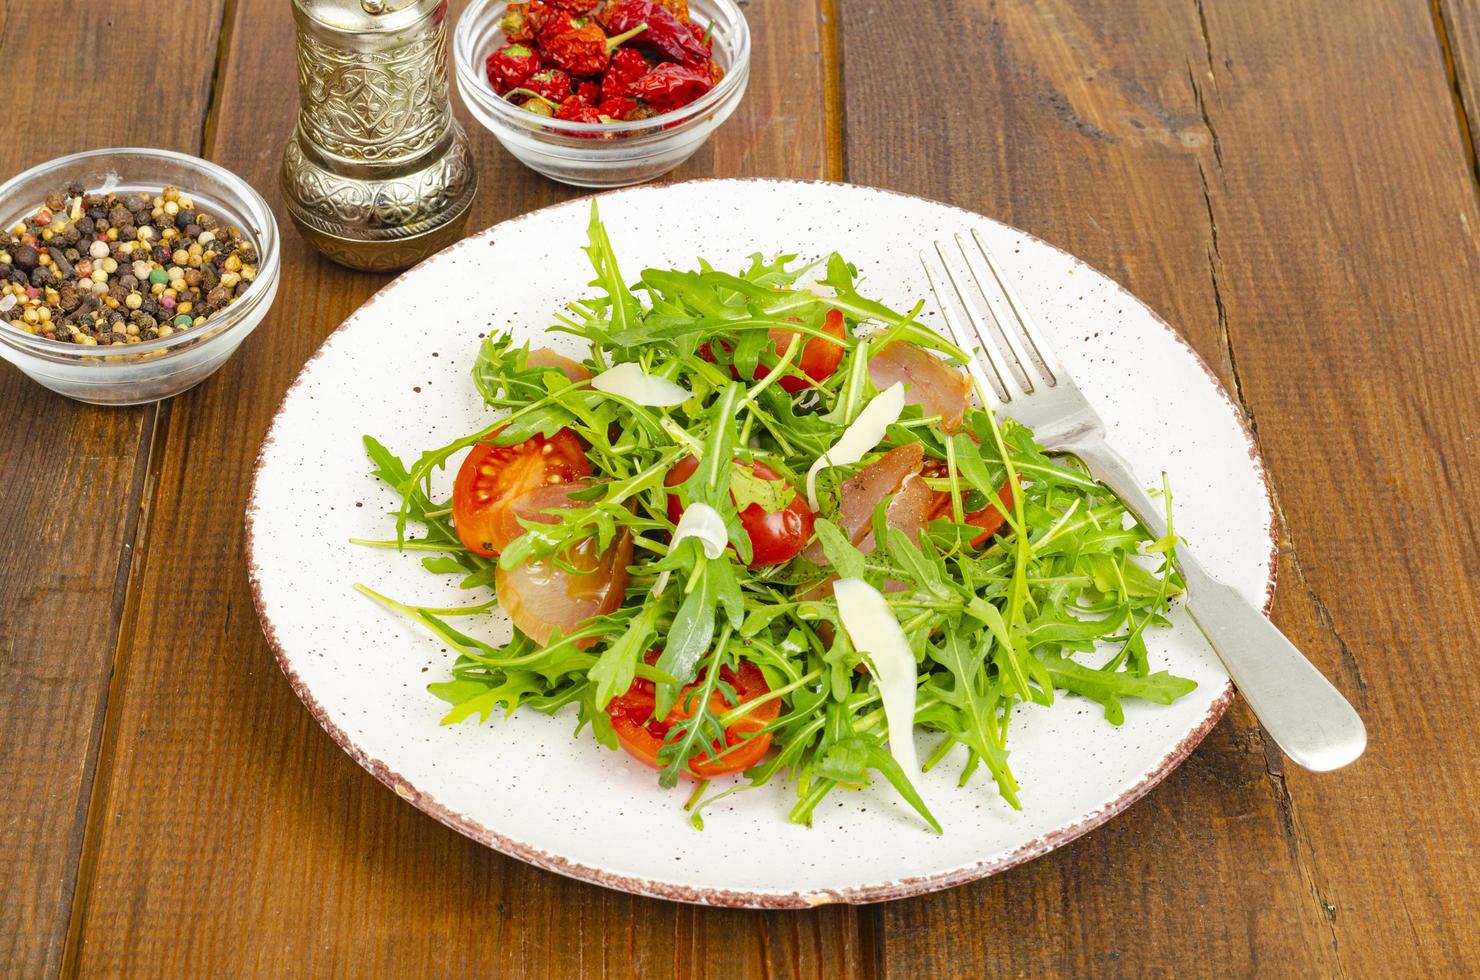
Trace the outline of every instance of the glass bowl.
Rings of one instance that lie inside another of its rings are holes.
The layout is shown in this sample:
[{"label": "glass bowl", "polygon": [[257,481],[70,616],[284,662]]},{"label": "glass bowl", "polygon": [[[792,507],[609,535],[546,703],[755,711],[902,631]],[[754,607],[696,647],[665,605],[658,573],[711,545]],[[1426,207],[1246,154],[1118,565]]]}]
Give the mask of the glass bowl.
[{"label": "glass bowl", "polygon": [[750,37],[747,23],[735,0],[689,0],[692,19],[712,30],[714,58],[726,73],[719,83],[692,104],[648,119],[608,123],[579,123],[556,120],[528,112],[497,95],[486,79],[485,60],[506,42],[499,25],[508,4],[502,0],[473,0],[461,15],[454,33],[454,61],[459,90],[474,117],[526,166],[552,179],[581,187],[608,188],[637,184],[663,175],[689,158],[735,109],[744,93],[749,75]]},{"label": "glass bowl", "polygon": [[205,160],[166,150],[143,148],[116,148],[83,152],[45,162],[0,185],[0,227],[8,227],[34,213],[48,194],[75,182],[92,192],[106,188],[123,194],[146,191],[156,195],[164,186],[175,186],[224,226],[234,224],[259,253],[256,280],[239,298],[203,323],[167,337],[119,347],[91,346],[46,339],[0,322],[0,355],[43,386],[73,399],[96,404],[131,405],[164,399],[192,387],[218,369],[269,312],[279,284],[279,230],[268,204],[254,188],[227,170]]}]

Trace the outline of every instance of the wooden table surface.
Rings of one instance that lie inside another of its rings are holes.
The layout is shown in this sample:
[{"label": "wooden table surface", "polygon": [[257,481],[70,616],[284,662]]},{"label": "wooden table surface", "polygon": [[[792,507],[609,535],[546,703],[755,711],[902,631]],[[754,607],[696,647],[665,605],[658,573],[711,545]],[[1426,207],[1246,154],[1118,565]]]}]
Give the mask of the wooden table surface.
[{"label": "wooden table surface", "polygon": [[[5,0],[0,21],[8,119],[0,175],[97,144],[152,144],[210,157],[254,183],[277,207],[286,236],[281,293],[265,325],[205,384],[164,404],[115,410],[71,403],[0,367],[0,777],[0,971],[8,974],[751,977],[1066,975],[1473,976],[1480,972],[1480,770],[1474,746],[1480,704],[1476,432],[1480,425],[1480,180],[1471,125],[1480,109],[1480,7],[1468,0],[1042,0],[748,0],[755,41],[750,91],[738,112],[676,177],[760,175],[841,179],[926,195],[1021,226],[1105,270],[1178,327],[1217,371],[1250,419],[1274,482],[1282,526],[1276,620],[1357,705],[1371,729],[1367,756],[1338,774],[1312,775],[1289,766],[1238,704],[1185,764],[1129,812],[1055,853],[987,880],[909,901],[798,912],[711,910],[627,896],[541,872],[462,838],[395,797],[337,748],[290,692],[258,630],[242,562],[242,519],[252,461],[281,394],[322,339],[388,277],[350,272],[317,257],[287,226],[275,175],[297,100],[288,0]],[[470,129],[482,182],[472,229],[578,194],[521,168],[483,130]]]}]

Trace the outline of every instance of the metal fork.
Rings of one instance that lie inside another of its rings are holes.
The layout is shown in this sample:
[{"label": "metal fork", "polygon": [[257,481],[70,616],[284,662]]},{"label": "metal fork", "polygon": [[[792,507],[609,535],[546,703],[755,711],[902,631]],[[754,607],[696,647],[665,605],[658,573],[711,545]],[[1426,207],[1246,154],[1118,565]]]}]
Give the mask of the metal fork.
[{"label": "metal fork", "polygon": [[[979,233],[973,229],[969,236],[955,235],[955,243],[966,272],[959,277],[948,257],[949,246],[936,241],[935,250],[949,287],[970,326],[969,335],[952,311],[936,269],[925,251],[920,255],[932,291],[953,340],[964,350],[980,349],[968,366],[982,400],[1031,428],[1038,442],[1051,452],[1071,454],[1081,460],[1093,476],[1111,490],[1155,538],[1168,531],[1161,510],[1152,501],[1125,459],[1105,442],[1105,426],[1045,340]],[[1235,589],[1207,572],[1184,544],[1176,544],[1176,558],[1187,587],[1187,608],[1268,734],[1294,762],[1313,771],[1327,771],[1349,764],[1363,752],[1367,741],[1364,724],[1344,697],[1261,612]],[[993,288],[986,288],[977,267],[984,266]],[[987,307],[968,297],[968,282]]]}]

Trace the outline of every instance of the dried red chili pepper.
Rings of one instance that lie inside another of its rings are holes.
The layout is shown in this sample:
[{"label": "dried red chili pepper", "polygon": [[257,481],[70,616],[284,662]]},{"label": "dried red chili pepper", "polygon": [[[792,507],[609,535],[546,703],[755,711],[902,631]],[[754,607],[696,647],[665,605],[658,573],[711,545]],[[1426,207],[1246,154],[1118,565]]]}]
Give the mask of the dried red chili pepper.
[{"label": "dried red chili pepper", "polygon": [[640,52],[630,47],[622,47],[613,53],[609,65],[601,82],[602,97],[606,99],[616,98],[625,96],[630,85],[649,71],[650,66],[647,60]]},{"label": "dried red chili pepper", "polygon": [[672,63],[662,63],[630,86],[629,93],[632,97],[646,102],[659,112],[668,112],[691,103],[713,87],[714,83],[707,69],[699,69]]},{"label": "dried red chili pepper", "polygon": [[688,5],[687,0],[656,0],[657,3],[670,11],[682,22],[686,23],[690,22],[691,17]]},{"label": "dried red chili pepper", "polygon": [[625,42],[645,32],[648,26],[643,24],[609,38],[599,26],[593,23],[577,29],[560,34],[544,45],[544,54],[553,62],[576,76],[594,76],[605,70],[609,64],[611,53]]},{"label": "dried red chili pepper", "polygon": [[712,38],[709,33],[708,29],[694,22],[687,22],[686,27],[697,43],[712,57],[713,43]]},{"label": "dried red chili pepper", "polygon": [[572,79],[568,73],[560,69],[546,69],[536,73],[524,82],[521,88],[549,100],[557,105],[572,95],[573,87]]},{"label": "dried red chili pepper", "polygon": [[536,44],[542,48],[546,47],[550,41],[564,33],[579,29],[590,23],[590,19],[575,17],[568,13],[554,8],[549,8],[537,30],[536,37]]},{"label": "dried red chili pepper", "polygon": [[[602,121],[600,114],[596,107],[580,100],[578,96],[572,96],[561,104],[555,112],[555,118],[559,120],[584,123],[598,123]],[[572,134],[590,138],[596,134]]]},{"label": "dried red chili pepper", "polygon": [[636,46],[653,51],[665,59],[693,66],[702,65],[709,57],[709,52],[691,33],[688,26],[666,7],[657,5],[653,0],[619,0],[603,9],[607,30],[614,32],[625,32],[645,22],[647,29],[633,41]]},{"label": "dried red chili pepper", "polygon": [[541,0],[528,0],[522,3],[511,3],[500,22],[500,28],[506,39],[511,42],[527,42],[535,39],[542,25],[549,18],[549,7]]},{"label": "dried red chili pepper", "polygon": [[632,113],[638,108],[639,104],[636,100],[629,97],[623,96],[602,100],[597,108],[599,115],[613,120],[622,121],[627,120]]},{"label": "dried red chili pepper", "polygon": [[602,94],[599,84],[593,81],[588,80],[580,82],[576,89],[576,94],[580,96],[582,100],[592,105],[596,105],[602,101]]},{"label": "dried red chili pepper", "polygon": [[514,43],[506,45],[490,56],[485,63],[486,73],[490,83],[498,94],[502,95],[519,86],[533,74],[541,68],[541,62],[538,54],[526,45]]},{"label": "dried red chili pepper", "polygon": [[575,15],[583,15],[588,13],[596,7],[600,0],[547,0],[548,3],[555,7]]}]

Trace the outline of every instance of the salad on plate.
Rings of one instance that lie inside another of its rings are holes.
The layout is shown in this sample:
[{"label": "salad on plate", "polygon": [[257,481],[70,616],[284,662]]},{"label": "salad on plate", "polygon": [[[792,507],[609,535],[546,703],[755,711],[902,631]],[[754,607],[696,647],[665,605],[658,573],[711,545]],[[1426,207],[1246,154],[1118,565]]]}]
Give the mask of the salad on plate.
[{"label": "salad on plate", "polygon": [[[865,296],[858,271],[837,253],[811,263],[754,255],[746,269],[647,269],[627,280],[593,202],[588,245],[594,292],[554,314],[551,329],[584,345],[584,357],[516,344],[508,333],[485,339],[471,376],[489,411],[480,430],[406,460],[366,435],[375,474],[401,497],[392,537],[356,543],[418,552],[428,572],[455,576],[476,600],[456,607],[417,607],[358,584],[357,589],[437,635],[458,657],[430,692],[450,705],[444,724],[524,710],[573,713],[576,731],[655,769],[660,787],[693,786],[685,809],[700,828],[705,807],[728,794],[780,783],[796,794],[789,819],[806,824],[828,794],[884,780],[938,833],[941,829],[917,787],[921,772],[954,765],[961,786],[985,780],[1014,808],[1025,794],[1010,769],[1009,726],[1015,712],[1052,710],[1063,692],[1097,702],[1112,725],[1123,721],[1123,698],[1169,703],[1196,687],[1151,663],[1145,630],[1165,625],[1171,599],[1181,591],[1169,536],[1153,541],[1112,495],[1071,460],[1047,457],[1026,428],[973,401],[966,353],[925,326],[917,307],[903,314]],[[434,497],[432,474],[456,466],[451,499]],[[512,639],[492,640],[496,608],[513,621]]]}]

